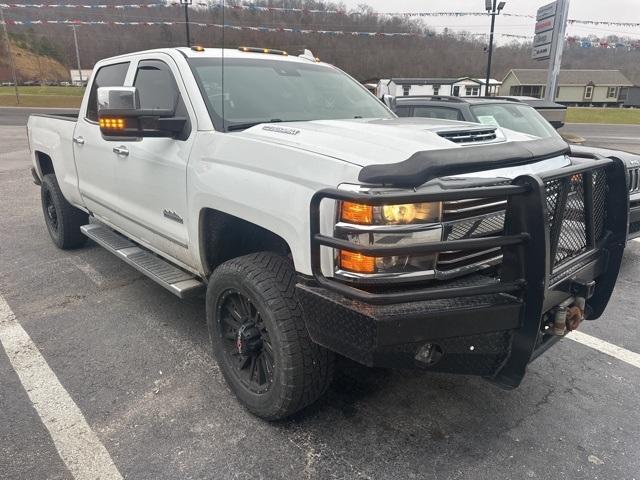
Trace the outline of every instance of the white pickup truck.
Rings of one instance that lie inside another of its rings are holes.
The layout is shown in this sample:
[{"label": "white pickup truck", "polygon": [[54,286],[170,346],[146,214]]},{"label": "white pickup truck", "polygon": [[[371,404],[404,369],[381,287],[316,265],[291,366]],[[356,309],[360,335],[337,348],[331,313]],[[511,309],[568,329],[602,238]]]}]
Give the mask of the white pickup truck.
[{"label": "white pickup truck", "polygon": [[213,352],[229,385],[248,410],[268,420],[286,417],[315,401],[331,382],[335,352],[369,366],[402,367],[482,376],[508,389],[519,386],[528,364],[584,319],[597,319],[605,309],[614,286],[625,244],[628,206],[627,173],[620,160],[572,158],[569,147],[559,139],[539,139],[497,127],[430,119],[399,118],[347,74],[306,54],[295,58],[277,50],[247,48],[219,50],[194,47],[146,51],[103,60],[96,65],[77,117],[34,115],[27,122],[35,183],[41,185],[43,214],[53,242],[62,249],[82,247],[88,237],[180,297],[206,292],[206,314]]}]

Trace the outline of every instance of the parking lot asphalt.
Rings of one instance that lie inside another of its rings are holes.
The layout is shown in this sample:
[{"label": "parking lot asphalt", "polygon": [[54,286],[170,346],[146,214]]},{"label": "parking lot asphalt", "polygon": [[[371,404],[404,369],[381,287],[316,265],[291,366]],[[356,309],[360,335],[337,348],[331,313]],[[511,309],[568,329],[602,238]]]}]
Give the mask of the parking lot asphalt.
[{"label": "parking lot asphalt", "polygon": [[[0,127],[0,293],[56,377],[76,405],[124,478],[281,479],[388,479],[502,479],[525,478],[556,479],[640,479],[640,369],[566,338],[531,365],[521,387],[507,392],[477,378],[416,372],[368,369],[344,361],[326,398],[290,420],[272,424],[253,418],[235,401],[210,355],[202,300],[181,301],[94,244],[73,252],[57,250],[50,241],[40,209],[38,188],[31,182],[24,126]],[[55,442],[41,419],[9,357],[24,353],[0,349],[0,477],[4,479],[74,479]],[[580,330],[633,352],[640,352],[640,242],[630,242],[612,302],[601,319],[585,323]],[[68,412],[62,411],[57,418],[65,420]]]}]

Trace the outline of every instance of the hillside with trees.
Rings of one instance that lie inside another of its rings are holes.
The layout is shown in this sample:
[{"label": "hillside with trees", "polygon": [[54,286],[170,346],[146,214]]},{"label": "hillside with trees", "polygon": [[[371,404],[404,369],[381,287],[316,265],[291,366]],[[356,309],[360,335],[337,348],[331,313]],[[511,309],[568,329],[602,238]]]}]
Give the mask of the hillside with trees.
[{"label": "hillside with trees", "polygon": [[[14,33],[10,34],[12,56],[16,70],[16,75],[19,82],[34,81],[45,83],[65,81],[69,79],[69,72],[66,63],[67,59],[60,49],[56,47],[54,43],[41,36],[34,36],[28,33]],[[9,58],[4,54],[7,50],[4,41],[0,36],[0,50],[3,54],[0,58],[0,81],[12,81]]]},{"label": "hillside with trees", "polygon": [[[332,13],[304,13],[224,9],[224,23],[236,26],[256,26],[351,32],[398,32],[415,33],[421,36],[397,37],[289,33],[224,29],[224,46],[233,48],[242,45],[273,47],[296,53],[308,48],[323,60],[339,66],[360,80],[394,76],[414,77],[431,76],[462,76],[483,77],[486,66],[486,39],[462,32],[434,33],[416,19],[379,16],[369,7],[361,6],[355,14],[343,15]],[[127,52],[152,48],[185,45],[183,10],[178,6],[164,8],[116,9],[71,9],[59,8],[7,9],[4,14],[8,20],[62,20],[105,21],[105,25],[81,25],[77,27],[83,68],[89,68],[99,59]],[[640,50],[592,48],[588,49],[569,45],[565,52],[563,68],[621,69],[633,82],[640,84]],[[76,68],[72,29],[67,25],[22,25],[8,24],[11,34],[26,39],[48,58],[59,60],[68,68]],[[530,45],[513,41],[494,50],[493,76],[500,79],[512,68],[545,68],[546,64],[530,60]],[[191,25],[193,43],[214,47],[223,46],[223,33],[220,27]],[[191,7],[190,21],[209,25],[223,23],[223,9]],[[344,5],[304,0],[278,1],[277,6],[324,10],[345,9]],[[152,25],[118,26],[112,22],[155,22],[160,21],[177,22],[173,25]],[[69,0],[65,3],[90,4],[119,4],[111,0]],[[255,5],[270,5],[265,1],[256,1]]]}]

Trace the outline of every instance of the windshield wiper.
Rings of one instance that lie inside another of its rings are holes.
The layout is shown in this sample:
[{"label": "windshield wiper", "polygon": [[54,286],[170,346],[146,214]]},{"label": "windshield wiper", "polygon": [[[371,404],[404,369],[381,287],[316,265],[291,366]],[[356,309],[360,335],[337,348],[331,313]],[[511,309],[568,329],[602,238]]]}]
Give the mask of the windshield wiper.
[{"label": "windshield wiper", "polygon": [[259,122],[254,122],[242,123],[234,124],[227,126],[227,131],[234,131],[247,129],[260,124],[264,123],[268,123],[270,122],[262,121],[257,121]]},{"label": "windshield wiper", "polygon": [[234,124],[227,126],[227,131],[234,131],[247,129],[259,124],[268,123],[294,122],[310,121],[308,120],[284,120],[276,118],[266,121],[262,121],[243,123]]}]

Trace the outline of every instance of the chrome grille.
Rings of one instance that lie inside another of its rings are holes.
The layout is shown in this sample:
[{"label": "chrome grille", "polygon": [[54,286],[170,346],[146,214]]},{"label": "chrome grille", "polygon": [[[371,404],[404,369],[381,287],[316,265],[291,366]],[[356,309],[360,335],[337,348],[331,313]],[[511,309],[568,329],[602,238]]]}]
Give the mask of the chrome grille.
[{"label": "chrome grille", "polygon": [[[444,202],[443,207],[443,240],[458,240],[502,235],[504,230],[506,199],[472,199],[468,200]],[[491,249],[468,251],[450,251],[442,252],[438,255],[437,268],[439,276],[444,278],[469,271],[477,270],[494,265],[500,262],[502,255],[500,247]]]},{"label": "chrome grille", "polygon": [[640,167],[636,168],[632,168],[628,170],[629,176],[628,183],[629,191],[631,194],[640,192]]},{"label": "chrome grille", "polygon": [[[551,251],[551,271],[572,259],[592,249],[604,235],[606,223],[607,197],[607,179],[605,170],[597,170],[587,174],[581,174],[549,181],[545,184],[546,200],[546,214],[550,231]],[[443,206],[443,240],[455,240],[504,235],[506,199],[473,199],[469,200],[445,202]],[[437,262],[437,271],[443,278],[470,271],[479,270],[500,262],[502,257],[501,248],[476,251],[449,251],[440,253]],[[592,202],[585,202],[586,194],[592,195]],[[592,185],[589,189],[585,188],[590,178]]]},{"label": "chrome grille", "polygon": [[455,143],[474,143],[491,141],[497,139],[496,131],[495,127],[490,129],[461,130],[449,131],[441,131],[437,132],[439,136]]}]

